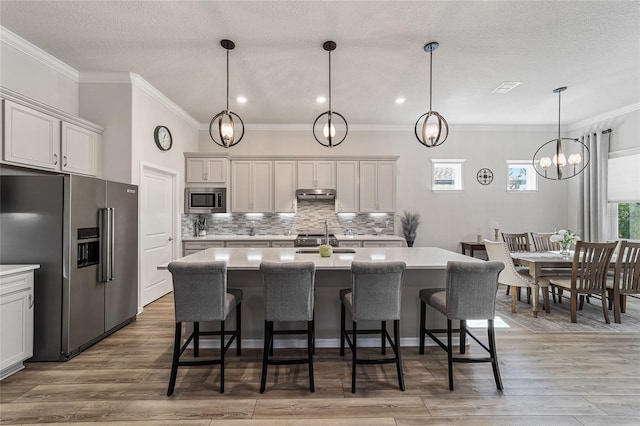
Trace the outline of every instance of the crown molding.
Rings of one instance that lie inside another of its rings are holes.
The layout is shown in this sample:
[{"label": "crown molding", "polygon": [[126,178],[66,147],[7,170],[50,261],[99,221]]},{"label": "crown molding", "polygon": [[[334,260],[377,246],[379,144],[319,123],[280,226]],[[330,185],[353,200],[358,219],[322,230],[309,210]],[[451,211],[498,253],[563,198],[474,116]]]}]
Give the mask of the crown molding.
[{"label": "crown molding", "polygon": [[596,116],[571,124],[567,129],[571,131],[580,130],[591,125],[601,122],[635,111],[640,110],[640,103],[635,103],[628,106],[613,110],[603,114]]},{"label": "crown molding", "polygon": [[143,78],[137,74],[126,72],[82,72],[79,79],[80,83],[119,84],[129,84],[145,93],[167,108],[194,128],[200,130],[200,123],[184,110],[165,95],[149,83]]},{"label": "crown molding", "polygon": [[0,41],[20,51],[29,57],[41,63],[75,82],[78,82],[79,75],[78,71],[36,46],[7,29],[1,26],[0,27]]}]

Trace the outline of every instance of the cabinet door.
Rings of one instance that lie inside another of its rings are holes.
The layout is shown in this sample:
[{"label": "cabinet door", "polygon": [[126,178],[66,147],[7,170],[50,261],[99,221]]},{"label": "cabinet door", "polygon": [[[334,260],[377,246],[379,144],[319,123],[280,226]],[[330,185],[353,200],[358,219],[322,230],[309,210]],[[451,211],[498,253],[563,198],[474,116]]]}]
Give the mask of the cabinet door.
[{"label": "cabinet door", "polygon": [[251,208],[251,212],[269,213],[273,212],[273,161],[252,161],[252,168],[251,189],[252,195]]},{"label": "cabinet door", "polygon": [[231,211],[235,213],[241,213],[252,212],[251,207],[252,203],[251,190],[251,161],[232,161],[231,200]]},{"label": "cabinet door", "polygon": [[335,161],[316,161],[316,185],[315,187],[323,189],[332,189],[336,188],[336,184]]},{"label": "cabinet door", "polygon": [[271,247],[278,248],[293,248],[294,246],[294,242],[292,241],[272,241],[271,243]]},{"label": "cabinet door", "polygon": [[311,189],[316,187],[316,161],[297,161],[297,189]]},{"label": "cabinet door", "polygon": [[297,206],[295,194],[296,186],[296,161],[274,161],[274,212],[295,212]]},{"label": "cabinet door", "polygon": [[335,212],[358,212],[358,200],[359,196],[358,183],[358,161],[338,161],[336,164],[336,191]]},{"label": "cabinet door", "polygon": [[186,158],[186,183],[195,183],[206,182],[205,178],[206,174],[206,166],[205,159],[201,158]]},{"label": "cabinet door", "polygon": [[270,242],[268,241],[263,241],[241,242],[235,241],[233,242],[228,242],[226,243],[226,247],[231,248],[269,248],[270,246]]},{"label": "cabinet door", "polygon": [[93,176],[97,175],[97,155],[99,134],[70,123],[62,122],[62,170],[65,171]]},{"label": "cabinet door", "polygon": [[377,194],[378,212],[395,212],[396,206],[396,163],[393,161],[377,161]]},{"label": "cabinet door", "polygon": [[4,161],[28,165],[53,170],[60,170],[60,120],[21,105],[5,100],[4,105]]},{"label": "cabinet door", "polygon": [[2,279],[1,284],[4,294],[0,295],[0,370],[3,370],[33,356],[33,272],[19,274]]},{"label": "cabinet door", "polygon": [[403,242],[401,241],[364,241],[363,243],[363,247],[401,247],[403,246]]},{"label": "cabinet door", "polygon": [[376,170],[377,162],[373,161],[360,161],[359,168],[360,185],[359,192],[359,208],[360,212],[378,212],[377,205],[377,174]]},{"label": "cabinet door", "polygon": [[205,158],[206,166],[206,172],[204,178],[205,181],[210,182],[216,184],[226,184],[227,164],[228,160],[224,158]]}]

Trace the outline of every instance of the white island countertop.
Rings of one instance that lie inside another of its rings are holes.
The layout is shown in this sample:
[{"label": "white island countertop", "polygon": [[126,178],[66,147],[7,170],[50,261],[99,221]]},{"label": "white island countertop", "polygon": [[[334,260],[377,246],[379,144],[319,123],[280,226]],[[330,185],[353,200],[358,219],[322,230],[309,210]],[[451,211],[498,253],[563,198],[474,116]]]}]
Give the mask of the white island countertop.
[{"label": "white island countertop", "polygon": [[4,264],[0,266],[0,276],[6,276],[18,273],[24,272],[28,272],[40,268],[40,264],[20,264],[14,265]]},{"label": "white island countertop", "polygon": [[[217,260],[226,262],[228,270],[258,270],[261,262],[266,261],[280,262],[313,261],[318,270],[349,270],[353,261],[404,261],[407,265],[407,269],[445,269],[448,261],[482,262],[482,260],[439,248],[433,247],[377,247],[375,248],[334,248],[334,254],[329,257],[321,257],[318,253],[306,254],[295,253],[299,250],[309,250],[309,248],[211,248],[177,259],[188,262],[196,262]],[[158,265],[158,269],[167,269],[167,264]],[[354,251],[354,253],[344,253],[340,251]]]},{"label": "white island countertop", "polygon": [[[214,241],[295,241],[297,234],[288,235],[276,234],[257,235],[251,236],[247,234],[242,235],[231,235],[211,234],[203,237],[189,236],[183,236],[181,241],[191,242]],[[403,237],[392,235],[379,234],[379,235],[368,234],[354,235],[336,234],[335,237],[338,241],[349,241],[353,240],[358,241],[404,241]]]}]

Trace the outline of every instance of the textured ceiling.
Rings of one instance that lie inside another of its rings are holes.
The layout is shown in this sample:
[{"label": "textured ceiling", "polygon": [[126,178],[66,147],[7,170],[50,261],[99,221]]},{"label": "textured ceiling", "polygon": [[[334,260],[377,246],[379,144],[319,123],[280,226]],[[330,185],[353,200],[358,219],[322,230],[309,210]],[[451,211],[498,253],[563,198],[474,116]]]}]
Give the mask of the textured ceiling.
[{"label": "textured ceiling", "polygon": [[[557,124],[557,96],[551,91],[558,86],[569,86],[562,98],[562,122],[567,125],[640,102],[640,1],[623,2],[447,1],[357,1],[233,1],[229,2],[143,1],[0,1],[0,24],[81,72],[86,71],[129,71],[140,75],[200,122],[206,123],[225,106],[225,52],[218,42],[227,37],[237,44],[230,56],[230,108],[248,123],[310,123],[328,107],[315,102],[317,96],[328,94],[328,54],[321,48],[325,40],[335,40],[338,48],[332,53],[333,109],[343,114],[351,124],[410,125],[428,109],[429,55],[422,50],[426,42],[439,41],[440,47],[433,55],[433,109],[441,113],[451,124]],[[521,85],[505,95],[490,92],[503,81],[522,81]],[[248,97],[246,105],[235,102],[238,94]],[[405,104],[394,104],[395,97],[406,97]]]}]

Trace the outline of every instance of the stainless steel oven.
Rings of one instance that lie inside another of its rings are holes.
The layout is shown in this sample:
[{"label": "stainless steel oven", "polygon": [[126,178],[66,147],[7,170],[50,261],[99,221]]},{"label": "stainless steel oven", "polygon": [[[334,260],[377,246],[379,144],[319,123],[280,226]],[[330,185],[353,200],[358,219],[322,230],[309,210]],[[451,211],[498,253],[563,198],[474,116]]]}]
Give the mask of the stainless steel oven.
[{"label": "stainless steel oven", "polygon": [[226,188],[187,187],[185,190],[185,213],[207,214],[214,213],[226,213]]}]

